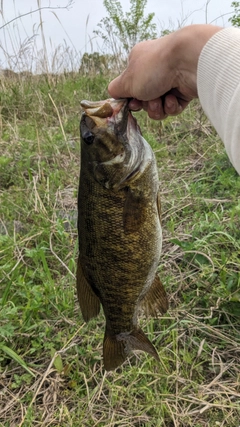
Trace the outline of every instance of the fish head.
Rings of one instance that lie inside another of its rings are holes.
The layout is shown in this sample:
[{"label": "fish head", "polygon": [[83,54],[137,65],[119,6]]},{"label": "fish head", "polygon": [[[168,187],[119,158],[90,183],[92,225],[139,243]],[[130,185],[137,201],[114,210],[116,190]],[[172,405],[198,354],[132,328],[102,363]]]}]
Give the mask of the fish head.
[{"label": "fish head", "polygon": [[84,166],[90,168],[95,180],[107,188],[113,189],[117,189],[122,187],[128,176],[132,175],[141,163],[143,147],[141,132],[136,120],[132,115],[128,107],[129,99],[106,99],[108,100],[94,102],[86,101],[81,102],[84,112],[81,119],[80,125],[82,161],[85,162]]}]

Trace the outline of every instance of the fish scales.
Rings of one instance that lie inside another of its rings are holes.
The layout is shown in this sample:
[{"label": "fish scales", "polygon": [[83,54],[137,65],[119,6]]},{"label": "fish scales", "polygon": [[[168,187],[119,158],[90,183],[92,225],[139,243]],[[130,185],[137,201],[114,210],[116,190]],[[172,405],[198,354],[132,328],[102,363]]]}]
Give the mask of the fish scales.
[{"label": "fish scales", "polygon": [[[81,265],[85,265],[85,274],[91,283],[95,282],[99,284],[99,291],[105,309],[110,321],[112,316],[118,320],[113,325],[114,333],[119,334],[122,330],[122,326],[126,326],[121,320],[121,309],[125,310],[130,309],[130,314],[132,314],[132,299],[135,305],[136,300],[139,296],[139,289],[142,290],[142,283],[147,281],[148,273],[152,263],[152,258],[159,254],[159,244],[156,238],[156,233],[154,229],[150,229],[147,222],[142,228],[142,232],[133,234],[125,235],[123,228],[123,211],[126,197],[123,189],[118,193],[118,197],[112,192],[100,186],[92,194],[88,194],[89,203],[86,203],[86,212],[80,199],[80,209],[81,213],[79,223],[83,224],[86,218],[90,226],[88,230],[81,226],[79,235],[80,245],[85,245],[82,249],[80,253],[85,253],[85,264],[83,257]],[[124,323],[131,321],[131,317],[128,319],[125,315],[122,319]],[[149,257],[141,263],[146,251],[149,253]],[[133,286],[129,287],[129,278],[130,276]],[[151,217],[149,213],[149,221],[151,221]],[[85,198],[83,192],[81,197]],[[115,293],[117,289],[120,293]],[[116,300],[119,296],[120,301]]]},{"label": "fish scales", "polygon": [[[106,320],[106,327],[103,351],[104,365],[107,370],[114,369],[125,360],[131,350],[138,349],[148,352],[158,359],[156,350],[138,326],[137,317],[141,307],[154,313],[158,310],[163,313],[167,310],[168,305],[165,292],[156,274],[160,256],[162,240],[158,198],[159,196],[157,167],[154,156],[150,148],[140,135],[140,131],[128,110],[127,101],[123,99],[119,113],[110,115],[110,124],[108,121],[111,110],[107,105],[104,110],[108,116],[98,119],[96,103],[100,109],[103,102],[94,103],[94,116],[89,107],[82,119],[81,126],[81,165],[78,206],[79,255],[77,277],[78,296],[84,319],[87,321],[98,314],[101,302]],[[138,149],[143,154],[140,162],[135,148],[135,159],[131,159],[131,144],[139,145]],[[112,100],[105,101],[114,109],[119,109],[119,102]],[[121,122],[121,130],[119,134],[118,120],[126,120],[125,130]],[[93,141],[89,144],[85,142],[91,139],[91,134]],[[123,165],[119,156],[124,157]],[[135,134],[130,126],[134,126]],[[127,119],[124,111],[128,113]]]}]

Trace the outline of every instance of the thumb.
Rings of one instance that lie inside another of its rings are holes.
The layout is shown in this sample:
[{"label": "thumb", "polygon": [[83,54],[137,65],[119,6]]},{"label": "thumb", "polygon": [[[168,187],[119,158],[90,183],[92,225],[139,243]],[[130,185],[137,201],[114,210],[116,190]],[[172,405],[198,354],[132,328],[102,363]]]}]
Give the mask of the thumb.
[{"label": "thumb", "polygon": [[122,74],[110,82],[109,86],[108,87],[108,91],[111,97],[116,98],[114,99],[123,98],[128,98],[132,97],[132,95],[129,89],[126,81],[127,79],[124,78],[124,71]]}]

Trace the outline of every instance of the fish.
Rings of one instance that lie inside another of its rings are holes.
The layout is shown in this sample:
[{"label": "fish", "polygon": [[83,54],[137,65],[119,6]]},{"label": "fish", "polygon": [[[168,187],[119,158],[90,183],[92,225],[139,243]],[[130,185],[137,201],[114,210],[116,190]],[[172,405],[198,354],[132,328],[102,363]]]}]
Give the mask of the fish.
[{"label": "fish", "polygon": [[161,208],[158,171],[155,157],[150,145],[145,141],[135,118],[129,108],[129,99],[107,99],[95,102],[83,100],[81,104],[83,111],[80,123],[81,151],[80,179],[78,193],[78,233],[79,251],[77,263],[77,293],[83,320],[87,322],[98,315],[102,306],[106,321],[103,345],[103,361],[105,370],[110,371],[122,365],[132,351],[139,350],[147,352],[159,362],[159,357],[156,349],[138,325],[138,318],[142,310],[148,317],[166,313],[168,309],[168,301],[166,293],[157,273],[162,246]]}]

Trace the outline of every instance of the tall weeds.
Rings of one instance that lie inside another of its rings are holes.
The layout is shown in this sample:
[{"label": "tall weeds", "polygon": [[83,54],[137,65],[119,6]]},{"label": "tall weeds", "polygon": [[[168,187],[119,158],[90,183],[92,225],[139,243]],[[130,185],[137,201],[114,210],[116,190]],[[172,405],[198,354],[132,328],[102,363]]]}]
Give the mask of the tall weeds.
[{"label": "tall weeds", "polygon": [[[81,73],[61,71],[78,70],[81,58],[66,43],[51,50],[42,28],[45,48],[37,46],[35,34],[22,42],[17,29],[9,24],[5,25],[1,48],[6,60],[5,78],[0,78],[0,365],[0,427],[66,426],[71,427],[235,427],[239,425],[240,413],[240,277],[239,270],[240,248],[240,180],[229,162],[221,142],[197,103],[190,105],[181,116],[167,119],[161,124],[150,120],[142,111],[136,114],[145,139],[152,145],[158,162],[161,194],[163,230],[163,250],[159,271],[170,300],[170,310],[163,318],[141,319],[142,325],[159,351],[160,361],[158,365],[144,353],[131,358],[116,372],[104,373],[101,359],[104,324],[103,314],[86,325],[81,317],[76,297],[75,280],[77,249],[77,193],[80,160],[79,135],[80,99],[103,99],[108,96],[107,87],[112,69],[107,67],[112,59],[108,58],[105,69],[101,70],[102,55],[88,54]],[[23,25],[18,18],[14,24]],[[11,53],[5,48],[11,45]]]},{"label": "tall weeds", "polygon": [[[40,0],[36,0],[36,8],[26,13],[18,15],[14,18],[8,21],[4,11],[4,0],[2,0],[0,13],[2,22],[0,26],[1,36],[0,49],[1,67],[3,76],[7,75],[6,69],[16,73],[50,74],[54,73],[73,72],[79,69],[81,61],[81,54],[72,44],[72,49],[68,46],[66,40],[61,44],[55,47],[50,39],[46,39],[44,28],[44,21],[42,15],[43,11],[48,11],[53,13],[58,24],[63,26],[58,17],[57,10],[64,9],[68,10],[71,6],[74,0],[66,0],[66,6],[51,7],[51,6],[43,7]],[[34,18],[35,22],[30,30],[31,34],[29,36],[24,21],[30,16]],[[16,3],[12,0],[13,7],[15,10]],[[41,36],[41,41],[39,44],[39,31]],[[66,35],[69,39],[67,32],[64,30]]]}]

